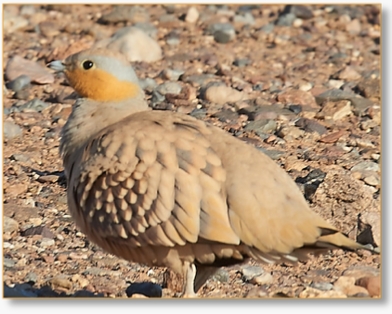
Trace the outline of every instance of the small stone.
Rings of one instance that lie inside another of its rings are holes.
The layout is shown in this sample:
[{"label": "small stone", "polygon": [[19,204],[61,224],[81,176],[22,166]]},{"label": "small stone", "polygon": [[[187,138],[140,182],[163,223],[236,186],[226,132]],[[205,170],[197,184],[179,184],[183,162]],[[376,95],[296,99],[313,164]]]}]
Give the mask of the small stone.
[{"label": "small stone", "polygon": [[24,280],[28,283],[29,282],[36,283],[38,279],[38,275],[37,274],[33,272],[29,272],[26,276]]},{"label": "small stone", "polygon": [[7,232],[11,233],[15,231],[18,231],[19,225],[17,221],[9,217],[5,216],[3,218],[3,232]]},{"label": "small stone", "polygon": [[380,274],[380,270],[370,266],[354,265],[356,266],[352,266],[347,269],[343,271],[342,275],[352,277],[356,279],[356,280],[362,278],[362,277],[379,276]]},{"label": "small stone", "polygon": [[230,276],[228,271],[222,268],[220,268],[212,275],[212,279],[213,279],[219,282],[225,283],[229,281],[229,278]]},{"label": "small stone", "polygon": [[292,26],[298,28],[302,26],[303,24],[303,19],[297,18],[293,21]]},{"label": "small stone", "polygon": [[296,18],[297,18],[295,14],[291,13],[286,13],[288,14],[284,14],[279,17],[276,23],[277,26],[292,26],[293,23]]},{"label": "small stone", "polygon": [[21,16],[10,16],[4,13],[4,17],[3,24],[4,33],[9,34],[13,33],[18,30],[25,28],[29,24],[28,20]]},{"label": "small stone", "polygon": [[251,64],[251,60],[246,58],[242,59],[235,59],[233,63],[233,65],[237,66],[238,67],[244,67],[250,64]]},{"label": "small stone", "polygon": [[13,268],[15,266],[16,262],[16,261],[13,260],[13,259],[5,257],[3,257],[3,265],[8,268]]},{"label": "small stone", "polygon": [[17,55],[9,59],[6,66],[5,73],[6,79],[12,81],[21,76],[21,75],[25,75],[29,77],[31,81],[39,84],[50,84],[54,82],[54,76],[49,70],[38,63],[30,60],[25,59]]},{"label": "small stone", "polygon": [[243,276],[243,280],[245,281],[249,281],[255,277],[259,276],[264,274],[265,272],[262,267],[256,266],[246,265],[242,265],[240,268],[240,270]]},{"label": "small stone", "polygon": [[10,89],[15,92],[18,92],[25,88],[26,88],[30,85],[31,81],[30,77],[24,74],[22,74],[13,80],[9,82],[6,86]]},{"label": "small stone", "polygon": [[37,98],[34,99],[28,102],[23,105],[19,106],[20,111],[23,112],[40,112],[49,106],[49,104]]},{"label": "small stone", "polygon": [[162,95],[171,94],[177,95],[181,93],[182,87],[179,83],[173,82],[165,82],[161,84],[156,88],[156,90],[157,92]]},{"label": "small stone", "polygon": [[80,254],[73,252],[72,251],[69,255],[69,257],[73,260],[86,260],[88,258],[87,254],[84,253]]},{"label": "small stone", "polygon": [[259,120],[255,121],[250,121],[244,128],[245,131],[252,131],[256,133],[258,135],[264,133],[272,133],[276,130],[277,126],[277,125],[276,121],[272,120]]},{"label": "small stone", "polygon": [[[289,9],[289,12],[293,14],[298,18],[304,19],[305,20],[313,18],[313,12],[308,6],[302,5],[288,5]],[[287,10],[287,8],[284,9]]]},{"label": "small stone", "polygon": [[152,38],[155,39],[156,39],[158,31],[158,29],[152,24],[148,22],[139,22],[133,25],[133,26],[142,30],[143,31]]},{"label": "small stone", "polygon": [[353,20],[348,23],[347,23],[346,27],[346,31],[352,35],[355,36],[359,35],[361,31],[361,24],[359,20],[357,19],[353,19]]},{"label": "small stone", "polygon": [[233,23],[236,23],[246,25],[253,25],[255,24],[255,20],[253,16],[250,12],[243,12],[245,13],[235,15],[233,19]]},{"label": "small stone", "polygon": [[268,295],[267,291],[264,288],[260,287],[255,287],[251,289],[250,289],[246,295],[245,297],[248,298],[260,298],[267,297]]},{"label": "small stone", "polygon": [[68,256],[65,254],[59,254],[58,256],[57,254],[56,260],[60,261],[61,262],[66,262],[68,260]]},{"label": "small stone", "polygon": [[40,243],[41,248],[42,247],[46,247],[54,245],[55,243],[54,239],[47,238],[43,237]]},{"label": "small stone", "polygon": [[328,282],[312,282],[310,286],[311,287],[320,290],[324,291],[328,291],[333,289],[333,284],[332,284]]},{"label": "small stone", "polygon": [[379,164],[376,163],[372,161],[367,160],[365,161],[360,162],[351,168],[351,171],[354,172],[359,172],[364,173],[362,172],[370,171],[379,172],[380,170]]},{"label": "small stone", "polygon": [[380,186],[380,181],[379,177],[375,175],[370,175],[372,176],[368,176],[364,177],[363,181],[367,184],[371,186],[378,187]]},{"label": "small stone", "polygon": [[143,61],[146,62],[156,62],[162,58],[162,50],[158,42],[149,36],[144,31],[139,28],[130,26],[132,27],[128,27],[122,28],[115,32],[110,38],[99,41],[92,47],[96,48],[105,47],[111,50],[117,51],[123,54],[129,62]]},{"label": "small stone", "polygon": [[54,183],[58,181],[59,180],[59,176],[57,175],[43,175],[45,176],[41,176],[38,178],[38,182],[45,183],[49,182],[50,183]]},{"label": "small stone", "polygon": [[216,23],[211,26],[210,29],[212,29],[213,37],[214,35],[214,40],[219,43],[227,43],[235,39],[236,35],[234,27],[231,24],[227,23]]},{"label": "small stone", "polygon": [[54,235],[47,226],[38,226],[36,227],[32,227],[25,230],[22,235],[25,236],[42,235],[43,238],[52,239],[54,239],[55,236]]},{"label": "small stone", "polygon": [[[42,257],[45,262],[49,264],[55,263],[54,262],[54,257],[52,256],[44,256]],[[47,246],[51,246],[49,245],[45,245],[45,247]],[[41,245],[42,247],[42,243],[41,241]],[[51,244],[52,245],[55,243]]]},{"label": "small stone", "polygon": [[185,71],[181,70],[171,69],[164,69],[161,73],[162,78],[167,79],[165,80],[177,81],[182,74],[184,74]]},{"label": "small stone", "polygon": [[185,21],[189,23],[196,23],[196,22],[199,18],[199,11],[193,6],[191,6],[188,10],[185,17]]},{"label": "small stone", "polygon": [[327,133],[327,129],[322,125],[316,121],[311,119],[304,118],[300,118],[295,122],[295,126],[297,126],[301,128],[307,132],[316,132],[321,135]]},{"label": "small stone", "polygon": [[38,24],[39,31],[44,37],[51,38],[57,36],[60,32],[58,23],[55,23],[51,21],[43,21]]},{"label": "small stone", "polygon": [[345,82],[342,80],[330,79],[328,82],[328,86],[335,89],[338,89],[343,86]]},{"label": "small stone", "polygon": [[347,100],[336,101],[338,102],[327,101],[327,102],[323,104],[322,110],[318,113],[316,115],[317,118],[331,119],[335,121],[340,120],[348,116],[352,115],[351,104],[351,102]]},{"label": "small stone", "polygon": [[10,121],[4,121],[3,126],[3,133],[4,137],[8,140],[18,137],[22,136],[23,132],[21,127],[14,123]]},{"label": "small stone", "polygon": [[318,107],[314,96],[309,92],[308,92],[301,90],[296,90],[292,89],[294,90],[288,90],[283,92],[278,95],[278,101],[284,104],[294,104],[298,105],[314,107]]},{"label": "small stone", "polygon": [[258,151],[259,150],[268,156],[272,159],[275,160],[277,160],[283,156],[287,155],[285,154],[287,153],[279,150],[270,149],[266,149],[262,147],[257,147]]},{"label": "small stone", "polygon": [[338,278],[338,279],[334,284],[334,290],[343,292],[345,294],[349,297],[351,297],[357,294],[362,293],[366,295],[369,295],[367,290],[365,288],[358,286],[355,285],[355,278],[346,276],[342,276]]},{"label": "small stone", "polygon": [[5,189],[5,193],[9,195],[7,196],[17,196],[24,193],[28,190],[28,185],[23,183],[19,183],[21,184],[15,184],[10,186]]},{"label": "small stone", "polygon": [[152,92],[158,85],[154,79],[150,78],[147,78],[143,79],[139,79],[139,83],[142,89],[146,90],[150,92]]},{"label": "small stone", "polygon": [[217,118],[222,122],[229,123],[232,121],[236,121],[238,118],[238,114],[235,112],[231,110],[219,110],[219,111],[213,114],[212,116]]},{"label": "small stone", "polygon": [[234,103],[240,101],[244,99],[244,94],[241,92],[230,87],[223,85],[214,85],[206,88],[203,94],[205,100],[209,101],[209,102],[217,104],[222,105],[226,103]]},{"label": "small stone", "polygon": [[357,87],[361,94],[362,95],[366,98],[371,98],[373,97],[380,98],[381,94],[381,80],[379,79],[373,79],[365,78],[359,82],[357,86]]},{"label": "small stone", "polygon": [[34,227],[38,226],[42,224],[42,219],[37,217],[35,219],[35,217],[33,218],[29,218],[29,222],[33,224]]},{"label": "small stone", "polygon": [[250,283],[254,284],[263,285],[267,285],[273,283],[274,280],[272,275],[269,273],[266,272],[262,274],[254,277],[250,280]]},{"label": "small stone", "polygon": [[112,23],[113,24],[123,22],[128,22],[132,24],[143,22],[149,22],[150,18],[148,11],[145,7],[134,5],[117,5],[113,7],[112,11],[104,15],[100,18],[100,22],[106,24]]},{"label": "small stone", "polygon": [[134,283],[129,286],[126,290],[127,297],[131,297],[135,294],[139,294],[143,295],[147,297],[159,298],[162,297],[162,288],[160,285],[150,282],[144,282],[140,283]]},{"label": "small stone", "polygon": [[373,276],[363,277],[357,280],[356,280],[355,284],[359,286],[364,287],[368,292],[371,297],[380,297],[381,295],[381,276],[379,275],[377,276]]},{"label": "small stone", "polygon": [[306,287],[306,289],[302,291],[299,295],[299,298],[347,298],[347,295],[340,291],[336,291],[332,290],[328,291],[323,291],[310,287]]},{"label": "small stone", "polygon": [[67,289],[67,290],[72,288],[72,283],[68,278],[63,275],[59,275],[49,280],[50,284],[55,288],[63,288]]},{"label": "small stone", "polygon": [[354,68],[350,66],[346,66],[342,71],[340,71],[338,75],[338,79],[345,81],[351,81],[360,79],[362,77]]}]

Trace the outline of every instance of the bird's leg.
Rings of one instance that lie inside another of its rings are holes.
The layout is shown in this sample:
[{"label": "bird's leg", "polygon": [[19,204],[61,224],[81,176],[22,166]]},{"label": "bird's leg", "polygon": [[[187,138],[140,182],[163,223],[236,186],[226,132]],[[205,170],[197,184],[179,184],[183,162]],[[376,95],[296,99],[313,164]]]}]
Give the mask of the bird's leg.
[{"label": "bird's leg", "polygon": [[196,266],[192,263],[186,261],[183,265],[183,277],[184,281],[183,286],[183,290],[182,297],[185,298],[193,298],[197,297],[197,295],[194,291],[194,282],[196,275]]}]

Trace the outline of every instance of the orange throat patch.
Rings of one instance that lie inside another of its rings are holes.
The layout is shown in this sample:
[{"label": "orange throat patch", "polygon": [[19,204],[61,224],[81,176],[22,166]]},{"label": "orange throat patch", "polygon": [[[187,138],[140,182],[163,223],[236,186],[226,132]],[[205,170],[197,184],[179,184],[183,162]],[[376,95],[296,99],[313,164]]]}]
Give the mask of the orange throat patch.
[{"label": "orange throat patch", "polygon": [[93,69],[86,71],[80,69],[76,69],[71,71],[65,71],[66,76],[70,84],[81,97],[91,99],[97,101],[119,101],[135,97],[139,92],[139,88],[137,84],[131,82],[118,80],[116,77],[106,72],[99,69]]}]

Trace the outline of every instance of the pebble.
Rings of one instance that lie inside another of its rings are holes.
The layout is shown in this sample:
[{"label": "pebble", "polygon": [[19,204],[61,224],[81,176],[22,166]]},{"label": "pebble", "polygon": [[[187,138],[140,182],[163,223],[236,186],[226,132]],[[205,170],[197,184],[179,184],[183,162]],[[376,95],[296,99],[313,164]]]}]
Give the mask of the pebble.
[{"label": "pebble", "polygon": [[24,280],[28,283],[29,282],[36,283],[38,278],[38,275],[37,274],[33,272],[29,272],[26,276]]},{"label": "pebble", "polygon": [[312,282],[310,285],[310,287],[320,290],[324,291],[328,291],[333,289],[333,284],[332,284],[328,282]]},{"label": "pebble", "polygon": [[361,32],[361,24],[359,20],[357,19],[353,19],[353,20],[347,23],[346,27],[346,31],[352,35],[355,36],[359,35]]},{"label": "pebble", "polygon": [[9,34],[16,32],[18,30],[25,28],[29,23],[27,19],[21,16],[10,16],[4,12],[3,17],[4,17],[3,24],[4,33]]},{"label": "pebble", "polygon": [[139,83],[142,89],[150,92],[158,86],[157,82],[154,79],[150,78],[146,78],[144,79],[139,79]]},{"label": "pebble", "polygon": [[343,86],[345,82],[341,80],[331,79],[327,83],[329,87],[336,89],[338,89]]},{"label": "pebble", "polygon": [[[16,261],[13,260],[13,259],[5,257],[3,257],[3,265],[8,268],[13,268],[15,266],[16,262]],[[3,247],[5,248],[4,245]]]},{"label": "pebble", "polygon": [[276,22],[276,25],[279,26],[287,26],[287,27],[292,25],[295,19],[297,18],[295,14],[291,13],[287,13],[280,16]]},{"label": "pebble", "polygon": [[252,63],[253,62],[249,59],[247,58],[243,58],[241,59],[235,59],[233,63],[233,65],[237,66],[238,67],[244,67]]},{"label": "pebble", "polygon": [[316,115],[317,118],[330,119],[334,120],[335,121],[340,120],[344,118],[353,114],[351,107],[351,101],[346,100],[343,100],[334,102],[330,101],[326,101],[323,105],[322,110],[318,113]]},{"label": "pebble", "polygon": [[236,36],[235,30],[233,26],[229,23],[215,23],[210,26],[210,30],[211,30],[215,41],[219,43],[227,43],[234,40]]},{"label": "pebble", "polygon": [[240,268],[240,272],[242,273],[244,282],[245,281],[249,281],[253,278],[257,276],[259,276],[265,273],[264,269],[258,266],[245,265],[241,265]]},{"label": "pebble", "polygon": [[290,138],[295,139],[296,139],[300,138],[304,136],[305,131],[300,129],[300,128],[293,126],[287,126],[285,125],[281,127],[276,134],[278,136],[284,139]]},{"label": "pebble", "polygon": [[72,283],[66,276],[62,275],[59,275],[49,280],[50,284],[54,287],[56,288],[58,287],[67,289],[67,290],[72,288]]},{"label": "pebble", "polygon": [[338,75],[338,79],[345,81],[357,80],[363,77],[362,76],[362,75],[357,72],[352,66],[347,66],[341,71],[340,71]]},{"label": "pebble", "polygon": [[219,268],[212,276],[211,278],[219,282],[224,283],[228,282],[230,277],[230,275],[228,271],[222,268]]},{"label": "pebble", "polygon": [[155,89],[159,94],[164,95],[169,94],[173,94],[177,95],[181,93],[182,87],[179,83],[173,82],[168,81],[161,84]]},{"label": "pebble", "polygon": [[367,171],[370,171],[379,172],[380,170],[379,164],[376,163],[372,161],[366,160],[360,162],[351,168],[351,171],[354,172],[359,172],[363,173]]},{"label": "pebble", "polygon": [[271,158],[271,159],[276,160],[277,160],[283,156],[287,155],[286,154],[286,152],[278,150],[272,149],[266,149],[262,147],[257,147],[258,151],[259,150]]},{"label": "pebble", "polygon": [[283,92],[278,95],[278,101],[284,104],[294,104],[298,105],[314,107],[318,107],[315,98],[311,93],[306,91],[300,90],[290,89],[292,90],[287,90]]},{"label": "pebble", "polygon": [[21,5],[20,11],[20,15],[30,16],[36,13],[36,8],[32,5],[23,5],[22,7]]},{"label": "pebble", "polygon": [[218,118],[220,122],[229,123],[238,119],[238,114],[235,112],[231,110],[219,110],[219,111],[213,114],[212,116]]},{"label": "pebble", "polygon": [[212,103],[222,105],[226,103],[234,103],[240,101],[244,99],[244,94],[241,92],[230,87],[223,85],[214,85],[207,87],[202,95],[204,99]]},{"label": "pebble", "polygon": [[24,236],[42,235],[43,238],[52,239],[54,239],[55,236],[54,235],[47,226],[38,226],[36,227],[32,227],[25,230],[22,234]]},{"label": "pebble", "polygon": [[149,282],[143,282],[139,283],[134,283],[129,286],[126,290],[127,297],[131,297],[135,294],[139,294],[143,295],[147,297],[159,298],[162,297],[162,287],[159,285],[155,283]]},{"label": "pebble", "polygon": [[100,23],[111,23],[111,24],[123,22],[128,22],[132,24],[140,22],[149,22],[150,18],[149,14],[147,9],[141,6],[133,5],[117,5],[113,7],[112,11],[108,13],[103,15],[100,19]]},{"label": "pebble", "polygon": [[11,233],[18,230],[19,226],[18,222],[10,217],[4,216],[3,219],[3,232],[7,232]]},{"label": "pebble", "polygon": [[269,23],[265,25],[260,28],[259,30],[265,33],[265,34],[269,34],[273,32],[275,27],[276,26],[272,23]]},{"label": "pebble", "polygon": [[371,297],[374,297],[381,296],[381,276],[379,275],[377,276],[373,276],[363,277],[357,280],[356,280],[355,284],[359,286],[364,287],[368,292]]},{"label": "pebble", "polygon": [[250,283],[260,285],[265,285],[272,284],[274,281],[273,277],[270,273],[266,272],[262,274],[254,277],[250,280]]},{"label": "pebble", "polygon": [[40,243],[40,246],[45,248],[46,247],[54,245],[55,243],[54,239],[44,237],[44,239],[43,237]]},{"label": "pebble", "polygon": [[360,294],[369,295],[368,291],[364,288],[360,286],[356,286],[355,283],[356,282],[355,278],[346,276],[342,276],[338,278],[338,279],[334,284],[334,290],[343,292],[343,293],[349,297],[356,296],[354,295]]},{"label": "pebble", "polygon": [[297,126],[301,128],[307,132],[316,132],[321,135],[327,133],[327,129],[322,125],[316,121],[311,119],[305,118],[300,118],[295,122],[295,126]]},{"label": "pebble", "polygon": [[7,88],[8,88],[15,92],[18,92],[25,88],[26,88],[30,85],[31,81],[30,77],[24,74],[21,75],[11,81],[7,84]]},{"label": "pebble", "polygon": [[30,60],[25,59],[17,55],[16,55],[8,60],[5,70],[5,75],[6,79],[12,81],[21,76],[21,75],[25,75],[29,77],[32,82],[39,84],[52,84],[54,81],[54,76],[49,70],[38,63]]},{"label": "pebble", "polygon": [[[305,20],[313,18],[313,11],[308,6],[300,5],[289,5],[290,9],[289,8],[290,13],[294,14],[297,18],[303,19]],[[286,7],[285,10],[287,10]]]},{"label": "pebble", "polygon": [[166,38],[166,43],[171,46],[176,46],[180,44],[180,40],[179,37],[175,36],[170,36]]},{"label": "pebble", "polygon": [[262,287],[252,287],[248,292],[245,297],[248,298],[260,298],[267,297],[268,295],[267,290]]},{"label": "pebble", "polygon": [[356,265],[350,267],[343,271],[342,275],[345,276],[353,277],[357,280],[363,277],[372,276],[379,276],[380,274],[380,270],[373,267],[360,265]]},{"label": "pebble", "polygon": [[10,121],[4,121],[3,124],[3,132],[4,138],[8,140],[18,137],[22,136],[23,132],[21,127],[18,125]]},{"label": "pebble", "polygon": [[310,287],[306,287],[306,289],[301,292],[298,297],[301,298],[329,298],[327,299],[334,298],[347,298],[347,297],[343,292],[339,291],[331,290],[327,291],[323,291]]},{"label": "pebble", "polygon": [[363,181],[367,184],[371,186],[378,187],[380,186],[380,180],[378,176],[376,175],[372,175],[364,177]]},{"label": "pebble", "polygon": [[29,101],[23,105],[19,106],[18,109],[22,112],[29,112],[33,111],[36,112],[40,112],[49,106],[49,104],[37,98],[33,99],[34,100]]},{"label": "pebble", "polygon": [[196,23],[196,22],[199,18],[199,11],[193,6],[191,6],[188,10],[185,17],[185,21],[188,23]]},{"label": "pebble", "polygon": [[8,196],[17,196],[24,193],[28,190],[28,185],[24,183],[18,183],[20,184],[15,184],[6,188],[5,191],[6,194],[8,194]]},{"label": "pebble", "polygon": [[158,29],[152,24],[148,22],[140,22],[133,25],[133,26],[142,30],[143,31],[152,38],[155,39],[156,39],[158,33]]},{"label": "pebble", "polygon": [[365,98],[370,98],[375,97],[380,98],[381,92],[381,84],[379,79],[373,79],[365,78],[359,82],[357,86],[357,88],[360,92]]},{"label": "pebble", "polygon": [[162,70],[161,74],[160,74],[162,78],[167,80],[176,81],[180,78],[181,75],[185,73],[185,71],[184,70],[172,69],[165,69],[163,70]]},{"label": "pebble", "polygon": [[250,121],[244,128],[245,131],[252,131],[256,133],[257,135],[265,133],[272,133],[276,130],[277,126],[277,125],[276,121],[272,120],[266,120],[262,119],[264,120]]},{"label": "pebble", "polygon": [[99,41],[93,46],[96,48],[101,47],[105,47],[121,53],[126,57],[129,62],[143,61],[149,63],[159,61],[162,57],[162,50],[157,41],[152,38],[142,30],[139,28],[130,26],[130,27],[121,28],[113,34],[110,38]]},{"label": "pebble", "polygon": [[235,15],[233,19],[234,24],[235,23],[247,25],[253,25],[255,24],[255,20],[253,16],[250,12],[243,12],[245,13]]}]

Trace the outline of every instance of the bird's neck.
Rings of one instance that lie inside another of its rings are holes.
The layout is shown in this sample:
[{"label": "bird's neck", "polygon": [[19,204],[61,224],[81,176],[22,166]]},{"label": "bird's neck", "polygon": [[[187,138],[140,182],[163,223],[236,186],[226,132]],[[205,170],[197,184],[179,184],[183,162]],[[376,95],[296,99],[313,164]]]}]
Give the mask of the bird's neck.
[{"label": "bird's neck", "polygon": [[119,102],[98,102],[88,99],[78,99],[74,105],[71,113],[67,121],[62,130],[61,136],[60,149],[61,156],[65,159],[74,152],[84,147],[87,141],[104,129],[109,126],[115,124],[121,120],[137,112],[150,110],[147,103],[144,99],[144,97],[140,97],[140,99],[133,99],[129,101],[129,103],[123,101]]}]

